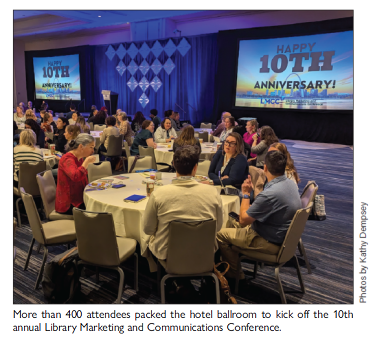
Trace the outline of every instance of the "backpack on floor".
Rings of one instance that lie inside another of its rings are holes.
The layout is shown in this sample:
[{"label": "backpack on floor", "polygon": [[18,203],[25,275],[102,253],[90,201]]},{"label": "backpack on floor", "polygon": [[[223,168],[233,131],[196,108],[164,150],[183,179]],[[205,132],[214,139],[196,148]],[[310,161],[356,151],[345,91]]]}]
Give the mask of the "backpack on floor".
[{"label": "backpack on floor", "polygon": [[42,287],[45,299],[50,303],[73,303],[80,291],[79,273],[75,261],[78,257],[78,248],[74,246],[74,248],[56,256],[52,261],[46,264],[44,271],[42,282]]}]

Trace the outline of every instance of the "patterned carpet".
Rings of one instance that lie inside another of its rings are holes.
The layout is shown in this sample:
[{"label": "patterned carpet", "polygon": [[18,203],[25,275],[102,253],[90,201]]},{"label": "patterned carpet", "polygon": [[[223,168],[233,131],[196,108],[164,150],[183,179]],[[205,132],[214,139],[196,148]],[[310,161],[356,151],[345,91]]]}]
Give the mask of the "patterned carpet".
[{"label": "patterned carpet", "polygon": [[[288,263],[280,269],[280,273],[288,303],[313,304],[340,304],[353,302],[353,150],[349,147],[332,148],[318,147],[298,147],[298,141],[285,140],[301,178],[299,188],[301,193],[308,180],[315,180],[319,186],[318,193],[325,196],[327,218],[324,222],[308,221],[302,238],[312,269],[312,274],[307,274],[303,257],[299,259],[307,293],[301,294],[295,268]],[[34,290],[34,285],[42,258],[42,253],[37,254],[35,244],[28,270],[22,271],[31,237],[30,227],[26,225],[27,219],[23,218],[23,226],[17,229],[15,243],[17,254],[14,269],[14,304],[45,303],[42,289]],[[252,278],[253,264],[242,263],[248,279],[240,286],[239,295],[235,297],[239,303],[264,304],[281,303],[274,276],[274,268],[266,266],[258,270],[257,279]],[[81,281],[82,285],[79,303],[113,303],[116,297],[119,277],[112,271],[101,271],[99,284],[96,283],[94,270],[84,269]],[[127,270],[132,268],[132,261],[125,265],[125,288],[122,299],[123,303],[160,303],[160,298],[153,282],[156,278],[155,274],[149,274],[145,259],[140,259],[139,293],[134,292],[132,281],[133,277],[132,272]],[[65,251],[66,247],[61,246],[49,248],[49,259],[58,254]],[[198,280],[193,282],[196,289],[200,284]]]}]

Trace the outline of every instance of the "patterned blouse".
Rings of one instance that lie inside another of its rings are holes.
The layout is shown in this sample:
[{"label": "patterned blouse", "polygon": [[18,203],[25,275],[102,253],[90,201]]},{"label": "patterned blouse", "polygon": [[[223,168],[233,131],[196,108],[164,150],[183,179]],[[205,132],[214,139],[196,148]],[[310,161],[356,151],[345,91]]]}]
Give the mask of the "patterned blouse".
[{"label": "patterned blouse", "polygon": [[58,169],[58,175],[56,191],[55,210],[60,213],[66,212],[70,207],[72,205],[76,207],[83,203],[83,192],[86,185],[88,184],[87,171],[83,166],[82,168],[83,159],[78,160],[72,153],[68,152],[60,158]]},{"label": "patterned blouse", "polygon": [[121,135],[124,135],[124,139],[127,143],[130,147],[132,143],[132,136],[134,136],[133,130],[132,130],[130,125],[128,121],[122,121],[119,125],[119,131]]}]

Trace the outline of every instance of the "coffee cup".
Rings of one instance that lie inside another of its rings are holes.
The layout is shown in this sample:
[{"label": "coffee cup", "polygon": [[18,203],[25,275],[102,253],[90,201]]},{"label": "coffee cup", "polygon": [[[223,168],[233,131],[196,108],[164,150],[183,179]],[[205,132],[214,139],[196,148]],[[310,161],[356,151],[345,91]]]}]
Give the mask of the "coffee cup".
[{"label": "coffee cup", "polygon": [[54,156],[55,152],[55,145],[54,144],[50,144],[51,155],[52,153]]},{"label": "coffee cup", "polygon": [[201,138],[199,138],[199,142],[202,144],[203,143],[203,139]]},{"label": "coffee cup", "polygon": [[147,197],[150,197],[151,193],[154,191],[155,183],[153,180],[150,179],[146,181],[146,189]]}]

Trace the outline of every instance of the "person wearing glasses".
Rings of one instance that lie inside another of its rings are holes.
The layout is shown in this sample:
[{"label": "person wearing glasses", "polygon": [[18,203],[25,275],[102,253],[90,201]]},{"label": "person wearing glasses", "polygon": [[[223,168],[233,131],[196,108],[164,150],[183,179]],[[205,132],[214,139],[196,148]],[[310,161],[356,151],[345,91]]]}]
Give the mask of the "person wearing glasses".
[{"label": "person wearing glasses", "polygon": [[214,185],[231,185],[239,188],[243,182],[248,176],[249,170],[246,157],[244,154],[244,146],[242,137],[237,133],[229,133],[227,136],[222,149],[219,149],[213,158],[209,170],[209,178],[213,181]]},{"label": "person wearing glasses", "polygon": [[228,117],[226,117],[224,122],[225,128],[220,135],[220,142],[224,142],[228,135],[228,134],[233,132],[233,128],[235,127],[235,121],[234,117],[230,116]]}]

